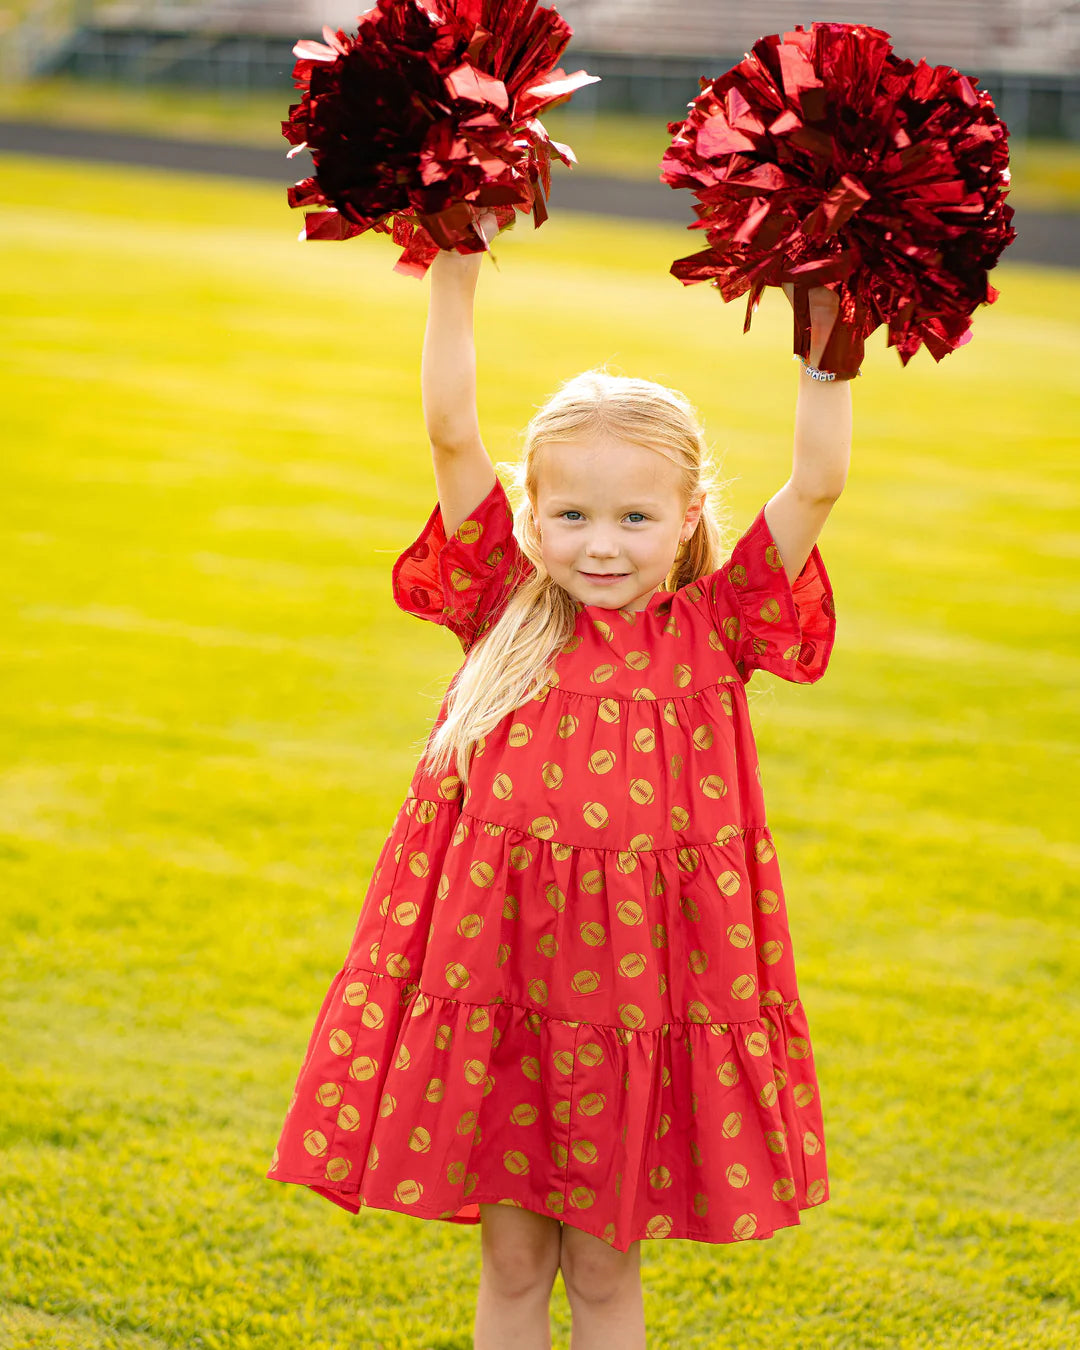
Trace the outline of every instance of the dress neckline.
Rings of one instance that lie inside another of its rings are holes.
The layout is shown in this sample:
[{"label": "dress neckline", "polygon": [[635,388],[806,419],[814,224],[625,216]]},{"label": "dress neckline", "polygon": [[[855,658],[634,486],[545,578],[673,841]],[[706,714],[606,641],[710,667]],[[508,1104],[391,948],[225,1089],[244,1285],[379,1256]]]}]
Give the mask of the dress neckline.
[{"label": "dress neckline", "polygon": [[631,610],[625,607],[614,608],[581,602],[582,610],[588,613],[601,613],[630,615],[636,620],[637,616],[650,613],[666,601],[671,601],[677,592],[658,590],[649,599],[646,606],[639,610]]}]

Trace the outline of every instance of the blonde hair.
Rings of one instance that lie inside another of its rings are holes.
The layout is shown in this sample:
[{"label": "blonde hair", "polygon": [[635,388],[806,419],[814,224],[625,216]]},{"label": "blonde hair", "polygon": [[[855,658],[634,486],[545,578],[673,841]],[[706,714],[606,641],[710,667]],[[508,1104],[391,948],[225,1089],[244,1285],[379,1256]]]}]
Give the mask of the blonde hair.
[{"label": "blonde hair", "polygon": [[650,380],[610,374],[600,367],[567,380],[536,413],[526,427],[521,462],[495,465],[508,471],[521,503],[514,509],[514,535],[535,569],[513,592],[497,622],[475,641],[451,685],[445,719],[430,738],[420,764],[435,776],[447,773],[452,762],[464,785],[474,747],[487,732],[540,688],[557,655],[573,635],[581,603],[546,573],[532,510],[536,503],[542,448],[549,443],[610,436],[661,454],[682,470],[678,487],[684,510],[703,489],[708,494],[690,539],[679,547],[662,589],[670,593],[719,568],[727,555],[728,508],[716,505],[718,490],[728,485],[717,477],[696,411],[682,393]]}]

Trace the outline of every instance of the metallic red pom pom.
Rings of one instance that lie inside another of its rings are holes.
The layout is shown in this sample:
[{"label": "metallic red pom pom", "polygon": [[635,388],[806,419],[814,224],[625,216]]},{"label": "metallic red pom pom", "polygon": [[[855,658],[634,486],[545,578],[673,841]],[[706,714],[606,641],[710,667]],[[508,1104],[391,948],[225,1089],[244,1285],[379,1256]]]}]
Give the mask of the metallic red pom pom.
[{"label": "metallic red pom pom", "polygon": [[545,220],[552,154],[569,165],[576,161],[570,148],[552,140],[536,115],[597,78],[580,71],[570,75],[554,67],[573,31],[553,9],[539,8],[533,0],[380,0],[359,17],[355,36],[323,27],[326,44],[304,40],[295,45],[294,85],[304,93],[281,128],[291,145],[311,151],[315,173],[287,190],[291,207],[325,206],[304,216],[306,239],[345,239],[371,230],[390,234],[404,248],[396,269],[421,277],[441,247],[465,253],[483,251],[487,246],[475,222],[489,210],[505,226],[517,211],[531,212],[537,226]]},{"label": "metallic red pom pom", "polygon": [[893,53],[888,34],[863,25],[815,23],[809,28],[761,38],[744,60],[712,82],[705,80],[685,122],[668,124],[674,139],[662,158],[661,180],[693,191],[698,219],[688,228],[705,229],[709,247],[673,263],[670,271],[685,284],[710,280],[727,302],[749,291],[744,332],[765,286],[795,283],[795,353],[808,357],[811,341],[806,289],[823,284],[838,293],[841,311],[820,362],[821,368],[851,377],[861,364],[866,336],[884,323],[904,365],[923,343],[936,361],[970,339],[971,312],[998,297],[986,274],[1015,235],[1012,208],[1004,200],[1009,184],[1007,130],[987,92],[953,68],[903,60]]}]

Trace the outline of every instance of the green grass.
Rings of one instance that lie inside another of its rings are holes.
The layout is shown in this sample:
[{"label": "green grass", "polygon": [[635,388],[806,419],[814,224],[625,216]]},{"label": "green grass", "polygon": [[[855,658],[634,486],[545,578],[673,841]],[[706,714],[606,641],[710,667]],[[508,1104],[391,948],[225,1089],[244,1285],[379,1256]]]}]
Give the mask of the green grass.
[{"label": "green grass", "polygon": [[[393,606],[388,571],[436,500],[417,394],[426,286],[394,274],[387,240],[298,245],[299,218],[275,187],[6,157],[2,182],[3,660],[0,664],[0,1002],[5,1030],[0,1099],[0,1344],[65,1350],[469,1350],[479,1267],[479,1230],[371,1210],[356,1216],[264,1176],[319,1002],[348,945],[371,867],[402,798],[457,643]],[[826,679],[809,689],[772,682],[752,698],[771,822],[778,839],[825,1110],[833,1198],[766,1243],[642,1243],[652,1347],[827,1350],[1066,1350],[1080,1340],[1078,989],[1075,898],[1077,407],[1080,277],[1005,263],[994,273],[1002,298],[977,314],[975,341],[937,366],[921,352],[905,371],[875,336],[856,394],[856,443],[850,483],[820,540],[839,601],[839,641]],[[788,473],[795,379],[785,301],[771,294],[744,339],[740,312],[705,287],[682,289],[665,270],[691,239],[684,231],[563,216],[507,236],[483,278],[478,327],[483,424],[492,458],[510,458],[532,407],[563,377],[598,361],[677,384],[702,408],[743,526]],[[560,1282],[552,1299],[555,1345],[568,1345],[568,1310]]]},{"label": "green grass", "polygon": [[[150,85],[142,89],[52,77],[0,89],[0,117],[41,120],[55,123],[238,143],[288,151],[279,129],[291,102],[299,101],[300,91],[233,93]],[[661,155],[669,140],[664,116],[578,111],[572,103],[553,110],[542,119],[554,137],[571,143],[584,173],[655,180]],[[1061,142],[1014,142],[1011,147],[1012,183],[1009,200],[1018,207],[1048,210],[1080,210],[1080,145]],[[675,119],[684,112],[676,106],[670,114]]]}]

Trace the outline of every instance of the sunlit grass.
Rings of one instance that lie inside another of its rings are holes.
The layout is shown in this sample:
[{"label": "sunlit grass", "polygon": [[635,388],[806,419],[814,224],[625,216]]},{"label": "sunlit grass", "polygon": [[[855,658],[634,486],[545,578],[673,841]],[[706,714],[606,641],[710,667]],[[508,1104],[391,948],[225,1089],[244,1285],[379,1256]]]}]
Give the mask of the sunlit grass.
[{"label": "sunlit grass", "polygon": [[[469,1350],[478,1271],[479,1230],[369,1210],[356,1217],[264,1176],[318,1005],[349,943],[372,864],[404,794],[421,740],[460,651],[451,636],[399,612],[390,597],[389,570],[436,500],[417,394],[426,286],[393,274],[386,240],[301,245],[279,188],[4,157],[2,182],[3,660],[0,664],[0,1000],[5,1026],[0,1102],[0,1343],[77,1350]],[[809,689],[770,683],[753,700],[767,801],[784,868],[802,994],[810,1019],[824,1105],[833,1199],[766,1243],[643,1242],[647,1311],[654,1347],[827,1350],[1066,1350],[1080,1339],[1076,1177],[1080,1161],[1075,805],[1077,498],[1075,351],[1080,343],[1080,278],[1004,263],[999,303],[977,314],[975,341],[937,366],[921,352],[905,371],[876,336],[857,388],[852,478],[820,540],[840,610],[838,645],[826,679]],[[686,232],[557,215],[539,232],[515,229],[483,277],[478,321],[482,421],[492,458],[510,458],[531,408],[565,376],[596,362],[676,383],[701,407],[743,526],[788,474],[795,378],[786,303],[770,295],[744,339],[740,309],[666,274]],[[568,1313],[560,1284],[554,1300],[556,1346],[567,1346]]]}]

